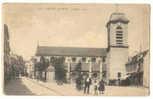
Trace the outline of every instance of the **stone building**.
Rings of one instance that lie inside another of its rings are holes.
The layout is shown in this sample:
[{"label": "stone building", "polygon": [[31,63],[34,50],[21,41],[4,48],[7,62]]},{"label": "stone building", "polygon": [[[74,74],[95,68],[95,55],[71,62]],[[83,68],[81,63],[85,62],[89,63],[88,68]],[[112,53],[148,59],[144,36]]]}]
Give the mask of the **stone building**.
[{"label": "stone building", "polygon": [[70,47],[66,47],[38,46],[37,48],[36,55],[37,57],[44,56],[49,59],[52,57],[56,56],[60,57],[59,56],[65,57],[65,65],[67,72],[67,79],[69,79],[73,78],[71,75],[75,67],[78,62],[81,62],[81,66],[83,74],[84,73],[88,73],[91,78],[94,73],[97,73],[99,78],[102,79],[102,78],[106,80],[108,82],[112,80],[118,80],[118,77],[120,77],[120,79],[125,79],[126,73],[125,65],[128,61],[128,41],[127,43],[128,37],[128,25],[129,21],[126,17],[124,13],[112,13],[106,25],[108,37],[108,48],[86,48]]},{"label": "stone building", "polygon": [[[93,73],[93,72],[100,73],[99,77],[103,78],[102,77],[102,72],[105,71],[106,71],[106,53],[107,53],[106,49],[96,48],[80,48],[64,47],[50,47],[42,46],[38,46],[36,56],[45,56],[47,57],[45,58],[50,60],[51,56],[55,57],[56,56],[60,56],[65,57],[65,68],[67,68],[67,78],[70,79],[70,76],[74,70],[76,66],[80,61],[81,63],[82,69],[80,70],[85,73],[89,73],[90,78],[91,77]],[[105,70],[104,68],[105,66]]]},{"label": "stone building", "polygon": [[149,75],[148,77],[149,73],[149,67],[148,69],[149,62],[148,64],[149,60],[149,56],[148,51],[147,49],[146,51],[140,52],[131,58],[129,60],[126,64],[126,70],[128,77],[128,78],[130,81],[130,85],[138,85],[142,86],[149,87]]},{"label": "stone building", "polygon": [[10,77],[12,70],[12,68],[10,64],[10,49],[9,36],[9,32],[8,27],[5,23],[4,26],[4,79],[5,83],[9,82],[7,81],[11,79],[11,75]]}]

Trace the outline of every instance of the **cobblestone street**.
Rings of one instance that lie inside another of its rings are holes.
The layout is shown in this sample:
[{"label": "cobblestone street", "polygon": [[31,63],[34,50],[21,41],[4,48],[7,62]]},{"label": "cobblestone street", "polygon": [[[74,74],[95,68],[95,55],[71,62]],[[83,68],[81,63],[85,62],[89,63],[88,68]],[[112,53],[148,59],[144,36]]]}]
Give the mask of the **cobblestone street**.
[{"label": "cobblestone street", "polygon": [[[18,80],[13,80],[6,86],[5,90],[5,94],[10,95],[43,95],[60,96],[88,96],[84,94],[83,95],[83,91],[77,91],[74,84],[65,84],[60,86],[55,83],[44,82],[38,81],[28,78],[22,77],[24,78],[16,79]],[[101,95],[106,96],[110,96],[114,95],[125,96],[123,95],[127,96],[131,95],[138,96],[148,95],[149,92],[147,88],[139,87],[126,87],[110,86],[106,86],[105,90],[106,89],[104,94]],[[92,85],[91,88],[91,90],[89,95],[90,95],[94,96],[93,89]]]}]

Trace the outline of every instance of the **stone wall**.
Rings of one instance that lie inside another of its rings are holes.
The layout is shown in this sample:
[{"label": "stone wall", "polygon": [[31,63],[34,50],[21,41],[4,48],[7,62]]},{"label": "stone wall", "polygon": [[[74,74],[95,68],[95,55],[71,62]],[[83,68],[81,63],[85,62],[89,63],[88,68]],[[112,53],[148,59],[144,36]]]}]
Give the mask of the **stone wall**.
[{"label": "stone wall", "polygon": [[123,80],[126,75],[126,71],[125,64],[127,63],[128,59],[128,48],[110,48],[110,50],[108,58],[108,65],[109,71],[108,69],[109,75],[109,79],[118,79],[118,74],[120,71],[121,75],[121,80],[122,78]]}]

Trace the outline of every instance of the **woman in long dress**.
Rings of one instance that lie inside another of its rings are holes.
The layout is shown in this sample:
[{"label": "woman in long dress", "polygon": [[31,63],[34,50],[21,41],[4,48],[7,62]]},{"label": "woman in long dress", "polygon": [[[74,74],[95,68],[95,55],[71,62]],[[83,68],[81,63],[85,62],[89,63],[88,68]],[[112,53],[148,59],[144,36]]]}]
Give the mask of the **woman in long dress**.
[{"label": "woman in long dress", "polygon": [[99,83],[99,92],[100,94],[104,94],[105,89],[105,85],[103,80],[102,79]]}]

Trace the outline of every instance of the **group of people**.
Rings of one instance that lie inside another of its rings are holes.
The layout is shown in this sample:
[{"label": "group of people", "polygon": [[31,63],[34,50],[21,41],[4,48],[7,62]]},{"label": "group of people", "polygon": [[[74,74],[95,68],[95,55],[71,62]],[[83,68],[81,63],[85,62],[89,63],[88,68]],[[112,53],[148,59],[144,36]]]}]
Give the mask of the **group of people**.
[{"label": "group of people", "polygon": [[[86,77],[82,82],[79,78],[76,80],[76,88],[79,90],[83,89],[84,90],[84,94],[89,94],[91,90],[92,89],[94,93],[94,95],[103,94],[104,94],[105,88],[105,83],[103,79],[99,80],[94,78],[92,80],[90,77]],[[90,87],[93,86],[93,88]]]}]

